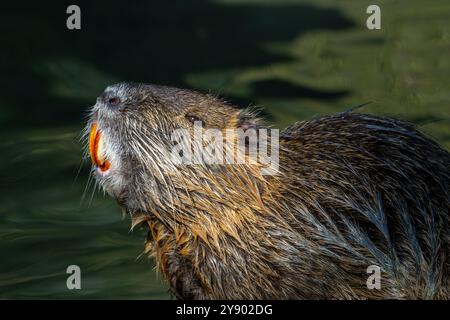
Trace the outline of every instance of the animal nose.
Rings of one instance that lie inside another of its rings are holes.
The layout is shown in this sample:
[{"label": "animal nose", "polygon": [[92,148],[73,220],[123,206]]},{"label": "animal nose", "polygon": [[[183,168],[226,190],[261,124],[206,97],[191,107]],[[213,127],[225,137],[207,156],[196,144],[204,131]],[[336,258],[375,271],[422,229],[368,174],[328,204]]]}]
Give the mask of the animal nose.
[{"label": "animal nose", "polygon": [[121,101],[120,97],[112,93],[104,92],[101,96],[100,94],[99,100],[109,107],[117,107],[119,104],[120,106]]}]

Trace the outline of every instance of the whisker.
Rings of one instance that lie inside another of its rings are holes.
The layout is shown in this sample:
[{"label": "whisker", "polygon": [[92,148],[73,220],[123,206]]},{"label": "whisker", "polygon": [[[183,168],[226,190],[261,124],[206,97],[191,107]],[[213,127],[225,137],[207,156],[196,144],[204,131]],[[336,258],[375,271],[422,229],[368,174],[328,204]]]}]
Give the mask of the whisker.
[{"label": "whisker", "polygon": [[95,182],[94,181],[94,185],[91,195],[90,200],[88,206],[89,209],[91,207],[94,195],[97,190],[98,184],[96,180],[94,180]]},{"label": "whisker", "polygon": [[92,181],[92,174],[89,174],[88,179],[81,198],[80,202],[80,206],[82,206],[85,200],[86,196],[87,192],[88,193],[90,185],[91,185]]}]

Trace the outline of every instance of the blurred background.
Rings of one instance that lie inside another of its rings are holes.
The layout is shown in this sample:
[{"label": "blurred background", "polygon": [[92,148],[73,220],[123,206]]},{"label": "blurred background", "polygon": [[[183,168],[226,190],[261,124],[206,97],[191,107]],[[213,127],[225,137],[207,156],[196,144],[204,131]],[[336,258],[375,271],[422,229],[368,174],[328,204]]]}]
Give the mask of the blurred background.
[{"label": "blurred background", "polygon": [[[143,230],[130,231],[130,220],[123,218],[115,202],[87,185],[90,163],[83,160],[79,134],[85,123],[86,111],[107,85],[123,81],[147,82],[195,89],[217,94],[242,107],[253,105],[261,106],[269,123],[281,128],[295,121],[342,111],[359,104],[371,101],[361,112],[393,116],[416,123],[430,136],[450,150],[450,0],[349,1],[339,0],[206,0],[132,1],[110,0],[106,1],[71,1],[20,3],[1,3],[0,19],[0,298],[129,299],[168,298],[167,287],[155,271],[153,261],[142,254],[145,234]],[[366,27],[366,7],[377,3],[382,9],[382,30],[369,31]],[[81,7],[81,30],[71,31],[66,28],[66,9],[72,3]],[[79,265],[82,272],[82,290],[68,290],[66,268],[71,264]]]}]

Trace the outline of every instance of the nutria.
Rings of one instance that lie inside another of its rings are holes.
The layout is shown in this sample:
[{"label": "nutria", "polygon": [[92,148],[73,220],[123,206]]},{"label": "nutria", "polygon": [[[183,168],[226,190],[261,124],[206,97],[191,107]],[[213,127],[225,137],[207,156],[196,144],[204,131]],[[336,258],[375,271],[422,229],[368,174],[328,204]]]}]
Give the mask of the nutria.
[{"label": "nutria", "polygon": [[[194,121],[202,121],[203,129],[252,128],[265,128],[252,111],[237,108],[211,95],[169,87],[143,84],[122,83],[107,87],[93,108],[86,132],[90,132],[89,147],[96,179],[106,192],[116,199],[125,212],[131,216],[133,225],[145,225],[149,231],[146,248],[156,259],[158,269],[168,282],[173,295],[180,299],[367,299],[381,298],[408,299],[446,299],[450,297],[449,283],[450,259],[449,255],[450,153],[417,130],[414,125],[390,118],[357,113],[353,110],[296,123],[279,134],[279,170],[274,174],[263,174],[259,163],[211,165],[207,164],[187,165],[173,162],[167,153],[175,146],[170,134],[176,129],[192,130]],[[370,265],[380,268],[380,287],[372,288],[367,285]]]}]

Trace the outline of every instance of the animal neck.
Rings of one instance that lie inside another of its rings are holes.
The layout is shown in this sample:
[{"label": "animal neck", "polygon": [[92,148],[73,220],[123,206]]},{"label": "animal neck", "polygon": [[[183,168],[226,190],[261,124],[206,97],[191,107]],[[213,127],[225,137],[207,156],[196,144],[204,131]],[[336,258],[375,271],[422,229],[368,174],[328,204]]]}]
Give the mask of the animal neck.
[{"label": "animal neck", "polygon": [[280,210],[279,193],[282,183],[275,177],[267,177],[262,175],[259,169],[246,166],[231,166],[206,170],[202,168],[188,168],[182,174],[167,176],[165,180],[170,181],[175,192],[171,201],[166,201],[167,206],[150,207],[146,215],[135,214],[133,218],[133,225],[144,221],[149,225],[153,243],[148,245],[148,251],[152,245],[157,248],[176,250],[183,256],[197,256],[199,248],[206,253],[210,253],[219,259],[226,260],[230,258],[230,248],[236,248],[245,249],[258,244],[256,239],[264,238],[263,232],[273,225],[270,221],[279,220],[283,225],[287,223],[278,216]]},{"label": "animal neck", "polygon": [[[202,292],[217,291],[208,296],[224,297],[229,292],[235,298],[272,298],[263,294],[282,281],[283,274],[290,272],[289,261],[286,257],[293,256],[300,256],[300,251],[307,252],[308,262],[305,262],[305,275],[312,271],[319,253],[310,250],[313,246],[307,236],[294,229],[296,224],[294,214],[283,200],[282,176],[265,177],[245,167],[234,167],[216,171],[203,170],[194,173],[195,179],[189,178],[193,173],[186,170],[182,180],[171,179],[177,192],[173,202],[165,207],[156,207],[148,209],[146,214],[134,215],[133,224],[144,223],[148,226],[149,235],[145,250],[154,256],[159,270],[170,283],[173,289],[180,285],[171,281],[198,282]],[[256,292],[245,292],[245,296],[231,290],[225,290],[226,284],[216,282],[226,278]],[[215,274],[216,278],[204,278],[210,274]],[[284,297],[284,293],[280,291],[280,297]]]},{"label": "animal neck", "polygon": [[279,183],[274,177],[269,181],[256,167],[242,166],[232,166],[215,168],[208,170],[194,168],[195,172],[189,172],[182,176],[182,181],[175,181],[177,192],[176,201],[176,211],[172,216],[175,221],[175,227],[180,226],[188,231],[193,238],[206,244],[217,253],[221,255],[222,248],[221,243],[230,239],[241,245],[246,233],[253,227],[258,224],[263,217],[276,214],[274,210],[278,206],[276,201]]}]

